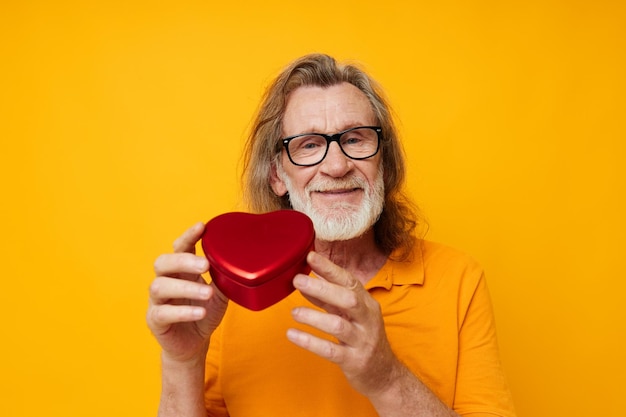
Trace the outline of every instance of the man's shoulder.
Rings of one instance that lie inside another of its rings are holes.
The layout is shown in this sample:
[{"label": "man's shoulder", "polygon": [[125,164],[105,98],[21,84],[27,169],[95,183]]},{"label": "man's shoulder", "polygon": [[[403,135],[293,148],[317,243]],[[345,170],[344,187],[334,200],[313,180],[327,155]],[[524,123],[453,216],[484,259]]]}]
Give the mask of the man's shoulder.
[{"label": "man's shoulder", "polygon": [[468,253],[457,248],[441,243],[429,240],[421,239],[416,243],[415,258],[420,258],[425,270],[437,270],[441,271],[448,270],[464,271],[468,272],[472,271],[482,273],[482,267],[476,259]]},{"label": "man's shoulder", "polygon": [[471,260],[473,259],[468,253],[458,248],[439,242],[423,239],[419,239],[416,244],[416,250],[419,250],[425,256],[435,256],[452,258],[457,259],[462,259],[460,258]]}]

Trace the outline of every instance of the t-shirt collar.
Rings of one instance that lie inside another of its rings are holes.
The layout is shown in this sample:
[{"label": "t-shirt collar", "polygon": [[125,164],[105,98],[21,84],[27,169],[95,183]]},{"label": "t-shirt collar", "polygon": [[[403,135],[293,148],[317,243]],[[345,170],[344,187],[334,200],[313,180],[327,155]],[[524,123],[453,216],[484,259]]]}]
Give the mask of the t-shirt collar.
[{"label": "t-shirt collar", "polygon": [[418,240],[411,258],[409,261],[396,261],[392,260],[393,256],[387,259],[383,266],[369,282],[365,286],[366,289],[379,288],[384,288],[389,291],[393,285],[423,285],[424,281],[424,268],[422,246],[422,242]]}]

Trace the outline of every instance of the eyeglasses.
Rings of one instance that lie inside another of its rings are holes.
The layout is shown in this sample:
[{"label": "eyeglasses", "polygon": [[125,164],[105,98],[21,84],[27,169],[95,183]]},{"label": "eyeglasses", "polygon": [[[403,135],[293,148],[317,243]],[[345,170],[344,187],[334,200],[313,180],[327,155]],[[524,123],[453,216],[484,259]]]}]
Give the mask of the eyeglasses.
[{"label": "eyeglasses", "polygon": [[289,159],[294,165],[301,166],[312,166],[321,163],[326,156],[328,152],[331,142],[337,142],[342,152],[348,157],[355,160],[361,160],[369,158],[377,154],[379,150],[382,128],[375,126],[359,126],[331,135],[316,133],[307,133],[292,136],[282,139],[283,146],[286,148]]}]

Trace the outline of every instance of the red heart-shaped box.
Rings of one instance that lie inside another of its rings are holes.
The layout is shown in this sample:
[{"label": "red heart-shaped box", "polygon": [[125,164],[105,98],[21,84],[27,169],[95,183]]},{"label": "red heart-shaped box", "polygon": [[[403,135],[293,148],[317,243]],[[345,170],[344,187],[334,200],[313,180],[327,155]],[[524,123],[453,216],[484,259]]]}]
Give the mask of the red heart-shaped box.
[{"label": "red heart-shaped box", "polygon": [[210,274],[214,283],[229,299],[251,310],[258,311],[276,303],[294,291],[292,280],[297,273],[309,274],[310,268],[306,262],[306,257],[309,251],[313,250],[315,235],[312,222],[305,214],[292,210],[281,210],[262,214],[235,212],[220,215],[207,222],[202,239],[202,248],[210,264]]}]

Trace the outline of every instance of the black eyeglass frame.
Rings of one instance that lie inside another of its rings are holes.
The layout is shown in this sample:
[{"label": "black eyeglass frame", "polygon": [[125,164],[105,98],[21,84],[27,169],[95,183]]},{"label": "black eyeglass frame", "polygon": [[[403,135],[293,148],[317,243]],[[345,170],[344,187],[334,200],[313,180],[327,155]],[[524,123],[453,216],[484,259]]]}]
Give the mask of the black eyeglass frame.
[{"label": "black eyeglass frame", "polygon": [[[382,126],[358,126],[340,132],[335,134],[330,135],[319,133],[305,133],[291,136],[281,139],[283,145],[287,153],[289,160],[293,165],[306,167],[313,166],[321,163],[327,155],[331,142],[336,142],[343,154],[353,160],[364,160],[373,157],[379,152],[382,133]],[[289,151],[289,145],[290,141],[299,137],[308,136],[311,135],[321,136],[326,139],[327,145],[323,156],[319,161],[311,164],[301,164],[294,162]],[[353,157],[347,154],[341,145],[339,140],[344,134],[357,129],[365,129],[363,128],[371,129],[375,131],[377,135],[377,143],[376,150],[371,155],[364,157]]]}]

